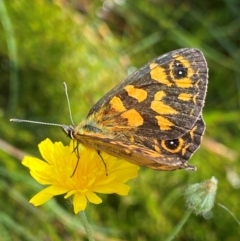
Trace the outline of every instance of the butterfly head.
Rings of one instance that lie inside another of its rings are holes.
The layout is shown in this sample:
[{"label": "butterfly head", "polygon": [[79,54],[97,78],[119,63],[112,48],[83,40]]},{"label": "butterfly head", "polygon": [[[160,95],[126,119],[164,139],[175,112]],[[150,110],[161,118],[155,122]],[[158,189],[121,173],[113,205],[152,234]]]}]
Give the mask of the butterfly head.
[{"label": "butterfly head", "polygon": [[74,139],[75,139],[74,136],[74,131],[75,127],[72,125],[68,126],[66,125],[62,125],[61,127],[62,129],[66,134],[69,138]]}]

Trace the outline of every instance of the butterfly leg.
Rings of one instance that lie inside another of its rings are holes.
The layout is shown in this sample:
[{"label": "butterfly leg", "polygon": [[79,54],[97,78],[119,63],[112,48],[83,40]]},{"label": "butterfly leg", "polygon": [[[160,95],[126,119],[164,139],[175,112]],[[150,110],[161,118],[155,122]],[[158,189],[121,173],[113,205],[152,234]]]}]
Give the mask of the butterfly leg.
[{"label": "butterfly leg", "polygon": [[79,163],[80,157],[79,148],[78,148],[80,143],[77,141],[77,143],[73,150],[74,153],[75,151],[77,158],[77,162],[72,174],[71,176],[72,178],[75,173],[77,169]]},{"label": "butterfly leg", "polygon": [[104,165],[106,172],[106,176],[108,176],[107,167],[107,166],[102,156],[101,155],[100,151],[98,150],[97,149],[97,153],[100,157]]}]

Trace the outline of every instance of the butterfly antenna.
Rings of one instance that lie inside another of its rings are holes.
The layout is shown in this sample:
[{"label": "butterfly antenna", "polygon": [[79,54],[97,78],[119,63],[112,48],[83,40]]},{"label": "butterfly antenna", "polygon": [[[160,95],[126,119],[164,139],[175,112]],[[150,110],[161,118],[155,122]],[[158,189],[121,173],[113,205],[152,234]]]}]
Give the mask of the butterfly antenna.
[{"label": "butterfly antenna", "polygon": [[[52,123],[36,121],[20,119],[18,119],[13,118],[9,120],[12,122],[22,122],[29,123],[45,125],[56,126],[62,127],[65,131],[65,128],[67,128],[69,127],[63,124]],[[71,122],[74,127],[74,124],[71,111],[70,103],[68,95],[67,86],[65,82],[64,83],[63,82],[64,86],[64,87],[67,100],[68,106],[70,117]]]},{"label": "butterfly antenna", "polygon": [[68,105],[69,112],[70,118],[70,120],[73,126],[75,126],[73,121],[71,109],[69,98],[68,93],[67,85],[64,81],[63,83],[64,87],[67,101]]},{"label": "butterfly antenna", "polygon": [[13,118],[9,120],[12,122],[20,122],[31,123],[36,124],[47,125],[54,126],[65,127],[65,125],[61,124],[51,123],[45,122],[35,121],[20,119],[18,119]]}]

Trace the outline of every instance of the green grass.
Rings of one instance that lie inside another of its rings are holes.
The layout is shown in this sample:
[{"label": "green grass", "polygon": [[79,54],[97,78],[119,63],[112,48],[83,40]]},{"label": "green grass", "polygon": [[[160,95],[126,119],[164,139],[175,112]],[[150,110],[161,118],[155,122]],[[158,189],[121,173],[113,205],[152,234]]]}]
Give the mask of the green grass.
[{"label": "green grass", "polygon": [[[70,124],[69,115],[62,82],[67,82],[74,120],[77,124],[84,118],[94,103],[116,84],[125,78],[131,67],[140,67],[156,56],[181,47],[197,47],[205,54],[209,67],[209,88],[203,113],[207,126],[203,144],[189,162],[198,168],[197,172],[178,171],[174,172],[159,172],[141,168],[138,178],[130,182],[132,192],[126,197],[119,197],[115,195],[102,195],[103,203],[97,206],[89,205],[86,211],[87,216],[93,226],[96,240],[166,240],[187,213],[183,193],[188,185],[200,182],[215,176],[219,181],[216,199],[211,218],[207,219],[200,215],[191,214],[183,227],[177,234],[174,240],[216,240],[235,241],[240,235],[239,223],[235,219],[240,219],[239,197],[240,177],[240,166],[239,161],[240,147],[240,66],[239,33],[240,29],[239,0],[209,1],[121,1],[125,4],[114,4],[108,11],[103,9],[100,1],[86,1],[85,8],[77,12],[77,1],[68,1],[72,4],[60,5],[50,1],[5,0],[5,15],[0,14],[0,118],[1,124],[0,133],[1,139],[15,147],[10,150],[0,141],[0,228],[1,240],[86,240],[79,216],[74,215],[70,203],[59,197],[37,208],[28,203],[29,199],[42,188],[33,180],[17,158],[16,148],[22,151],[39,157],[37,144],[48,136],[54,141],[69,141],[58,127],[12,123],[8,120],[14,117],[49,122]],[[224,204],[228,211],[216,203]],[[15,65],[10,65],[10,57]],[[6,26],[8,20],[12,27]],[[15,75],[14,81],[10,80]]]}]

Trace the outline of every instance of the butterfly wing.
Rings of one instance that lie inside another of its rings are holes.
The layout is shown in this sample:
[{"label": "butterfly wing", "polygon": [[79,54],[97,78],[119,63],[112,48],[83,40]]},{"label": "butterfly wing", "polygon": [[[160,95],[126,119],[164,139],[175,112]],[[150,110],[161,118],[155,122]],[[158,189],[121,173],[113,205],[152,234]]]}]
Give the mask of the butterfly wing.
[{"label": "butterfly wing", "polygon": [[128,134],[130,132],[138,136],[147,137],[156,137],[162,140],[169,140],[177,138],[190,131],[200,115],[203,107],[207,88],[208,68],[204,57],[200,50],[186,48],[173,51],[163,55],[155,59],[135,72],[109,92],[93,106],[89,113],[87,118],[89,122],[103,130],[104,133],[115,133],[116,136],[119,132]]},{"label": "butterfly wing", "polygon": [[196,150],[200,144],[205,125],[202,116],[202,110],[205,98],[207,86],[208,70],[206,62],[202,53],[196,49],[179,49],[160,56],[138,70],[121,83],[114,88],[95,104],[90,111],[86,119],[78,125],[70,136],[87,146],[127,160],[135,164],[145,166],[158,170],[195,169],[187,165],[186,162]]}]

